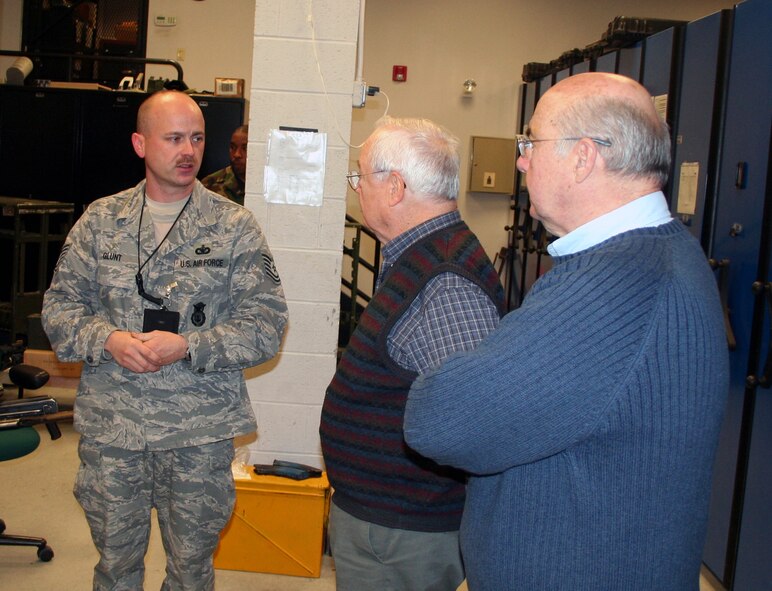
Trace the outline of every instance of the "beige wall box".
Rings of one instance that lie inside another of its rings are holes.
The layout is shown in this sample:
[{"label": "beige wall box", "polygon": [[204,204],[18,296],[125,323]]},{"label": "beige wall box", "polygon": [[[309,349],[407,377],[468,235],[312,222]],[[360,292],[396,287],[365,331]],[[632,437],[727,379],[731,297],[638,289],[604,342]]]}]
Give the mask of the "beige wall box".
[{"label": "beige wall box", "polygon": [[228,78],[215,78],[215,96],[230,96],[243,98],[244,94],[244,79]]},{"label": "beige wall box", "polygon": [[512,194],[514,189],[516,153],[516,143],[515,139],[472,136],[470,153],[471,167],[469,178],[469,191],[485,193]]}]

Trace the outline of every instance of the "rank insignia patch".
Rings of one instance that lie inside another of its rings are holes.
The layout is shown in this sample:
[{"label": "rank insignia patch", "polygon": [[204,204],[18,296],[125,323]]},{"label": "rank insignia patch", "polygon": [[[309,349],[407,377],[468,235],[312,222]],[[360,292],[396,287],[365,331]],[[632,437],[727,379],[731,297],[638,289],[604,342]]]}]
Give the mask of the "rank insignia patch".
[{"label": "rank insignia patch", "polygon": [[278,271],[273,260],[270,256],[266,254],[262,254],[263,261],[264,265],[264,271],[276,284],[280,284],[280,279]]}]

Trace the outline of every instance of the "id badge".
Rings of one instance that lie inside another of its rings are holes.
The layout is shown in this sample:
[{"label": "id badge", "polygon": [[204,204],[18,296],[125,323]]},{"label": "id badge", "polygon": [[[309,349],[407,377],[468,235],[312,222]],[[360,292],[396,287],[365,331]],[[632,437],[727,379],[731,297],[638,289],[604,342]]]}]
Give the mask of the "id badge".
[{"label": "id badge", "polygon": [[156,330],[178,333],[180,317],[179,312],[166,310],[144,309],[143,332],[149,332]]}]

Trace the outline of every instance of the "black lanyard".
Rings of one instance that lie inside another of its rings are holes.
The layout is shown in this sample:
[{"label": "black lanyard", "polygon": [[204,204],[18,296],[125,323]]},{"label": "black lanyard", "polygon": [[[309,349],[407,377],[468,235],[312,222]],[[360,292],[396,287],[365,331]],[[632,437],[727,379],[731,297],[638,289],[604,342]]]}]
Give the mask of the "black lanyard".
[{"label": "black lanyard", "polygon": [[146,197],[143,193],[143,200],[140,214],[138,231],[137,236],[137,249],[138,271],[135,277],[139,296],[161,307],[162,311],[167,309],[163,302],[163,299],[151,295],[145,292],[143,282],[141,271],[154,256],[165,241],[192,199],[190,195],[187,200],[164,237],[144,262],[140,264],[141,242],[141,230]]}]

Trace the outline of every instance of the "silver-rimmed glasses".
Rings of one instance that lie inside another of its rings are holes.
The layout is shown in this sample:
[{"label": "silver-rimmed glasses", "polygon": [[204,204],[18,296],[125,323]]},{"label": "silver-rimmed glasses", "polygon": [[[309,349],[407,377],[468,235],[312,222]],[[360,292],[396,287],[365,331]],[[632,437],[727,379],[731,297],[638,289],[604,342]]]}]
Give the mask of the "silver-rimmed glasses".
[{"label": "silver-rimmed glasses", "polygon": [[[530,138],[524,135],[517,135],[516,139],[518,150],[521,156],[526,159],[529,159],[535,143],[539,142],[558,141],[579,141],[586,138],[578,137],[539,139]],[[611,141],[599,138],[589,137],[590,140],[600,145],[608,147],[612,145]]]},{"label": "silver-rimmed glasses", "polygon": [[368,173],[361,173],[358,171],[354,170],[349,172],[346,176],[346,178],[352,190],[356,191],[359,185],[360,177],[365,176],[387,172],[387,170],[383,170],[375,171]]}]

